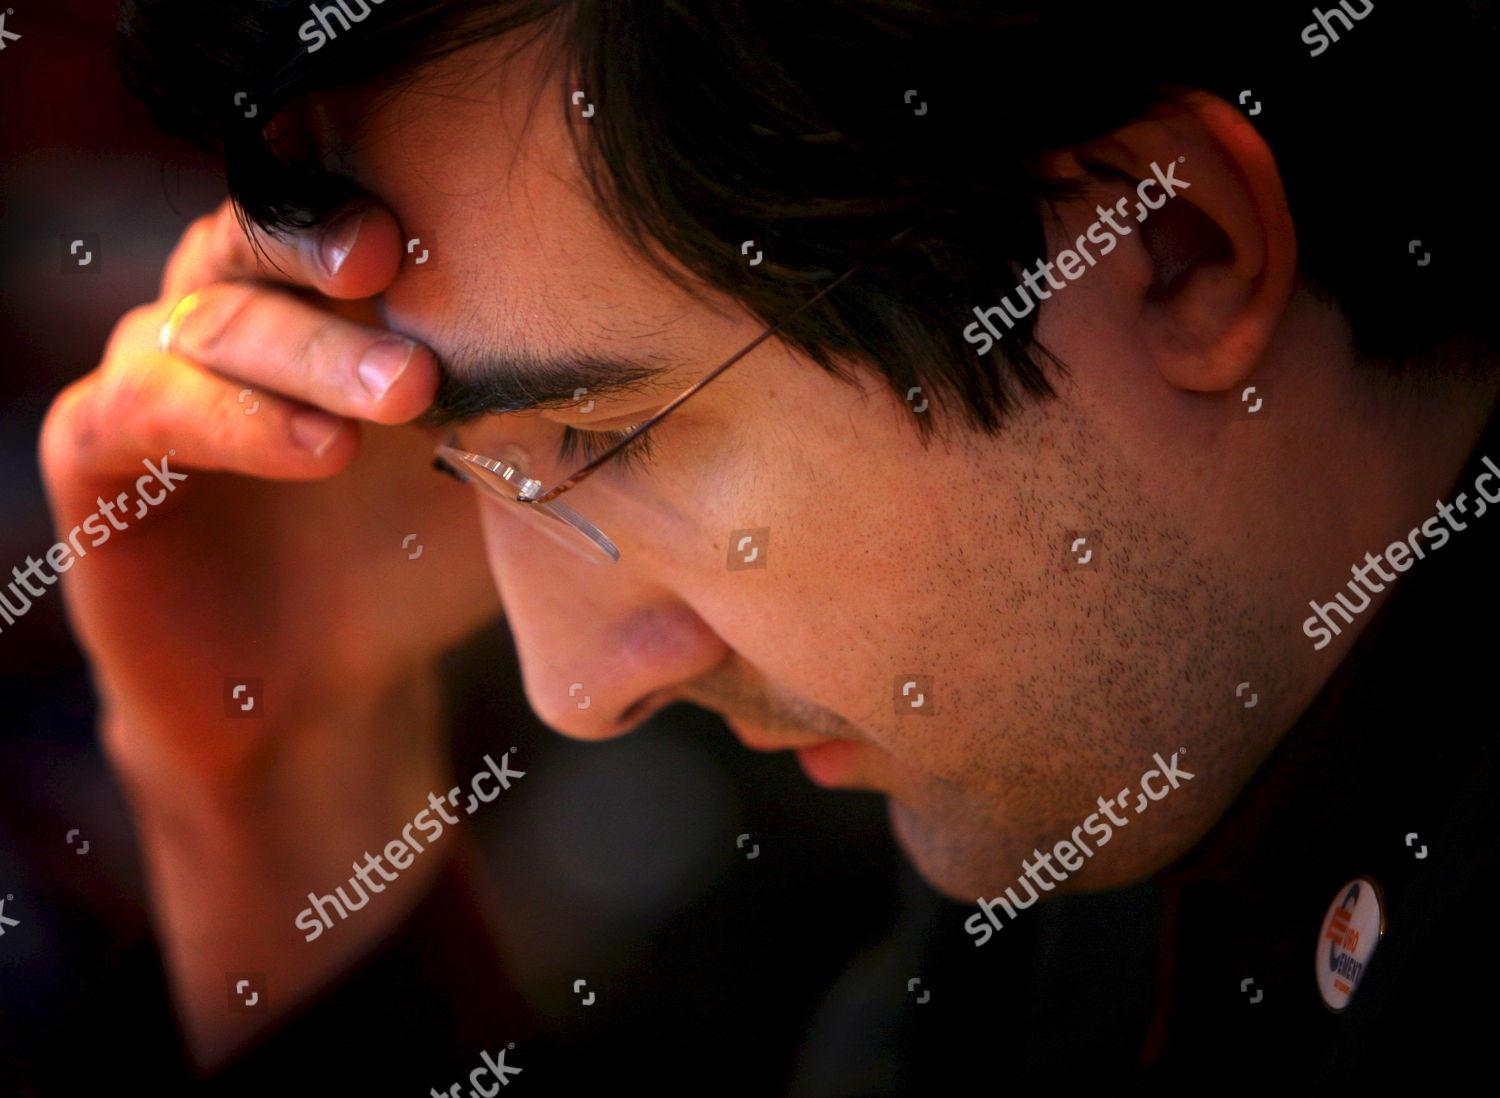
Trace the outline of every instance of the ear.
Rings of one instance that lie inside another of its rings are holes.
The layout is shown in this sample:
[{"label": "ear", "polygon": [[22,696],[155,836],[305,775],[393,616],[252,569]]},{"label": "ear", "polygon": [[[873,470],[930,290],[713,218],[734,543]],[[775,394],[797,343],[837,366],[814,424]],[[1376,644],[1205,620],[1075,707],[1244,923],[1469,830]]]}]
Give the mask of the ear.
[{"label": "ear", "polygon": [[1130,308],[1137,311],[1143,344],[1164,379],[1181,390],[1222,392],[1253,376],[1283,314],[1295,282],[1297,261],[1295,231],[1275,161],[1265,141],[1236,108],[1217,96],[1194,90],[1161,105],[1103,139],[1043,158],[1043,171],[1060,176],[1093,176],[1118,205],[1099,204],[1131,233],[1120,242],[1142,262],[1121,268],[1143,272],[1130,291]]}]

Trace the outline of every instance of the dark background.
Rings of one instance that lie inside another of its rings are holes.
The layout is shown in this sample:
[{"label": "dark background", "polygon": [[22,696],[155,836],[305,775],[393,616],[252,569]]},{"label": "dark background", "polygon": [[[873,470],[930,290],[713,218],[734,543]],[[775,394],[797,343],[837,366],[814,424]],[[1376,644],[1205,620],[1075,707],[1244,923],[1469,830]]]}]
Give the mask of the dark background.
[{"label": "dark background", "polygon": [[[911,960],[921,925],[942,925],[955,972],[981,995],[973,953],[958,954],[962,909],[935,896],[905,867],[890,839],[881,797],[816,790],[788,756],[746,753],[712,715],[675,706],[632,735],[606,744],[580,744],[542,728],[525,708],[508,633],[498,624],[451,657],[456,774],[470,775],[482,753],[516,744],[529,776],[476,818],[503,908],[501,953],[529,1000],[581,1050],[579,1076],[612,1085],[643,1072],[653,1092],[739,1094],[782,1094],[795,1070],[819,1093],[860,1092],[846,1064],[809,1060],[799,1050],[809,1031],[849,1061],[901,1076],[903,1016],[920,1018],[958,1038],[970,996]],[[223,196],[216,170],[202,155],[153,133],[116,78],[112,58],[113,4],[99,0],[16,0],[5,29],[23,36],[0,51],[0,319],[5,367],[0,382],[0,574],[54,543],[38,473],[35,440],[48,403],[65,384],[95,367],[111,329],[126,309],[155,298],[161,268],[184,227]],[[0,937],[0,1094],[68,1095],[126,1080],[175,1087],[175,1024],[152,960],[148,906],[129,817],[94,736],[95,694],[55,591],[0,635],[0,894],[17,925]],[[68,269],[65,242],[83,236],[97,247],[91,270]],[[572,979],[586,974],[599,999],[585,1012],[572,993]],[[916,1008],[905,977],[923,975],[932,1002]],[[748,831],[762,853],[748,860],[734,840]],[[401,1056],[398,1039],[370,1034],[387,1055]],[[545,1079],[519,1077],[537,1093],[557,1093]]]}]

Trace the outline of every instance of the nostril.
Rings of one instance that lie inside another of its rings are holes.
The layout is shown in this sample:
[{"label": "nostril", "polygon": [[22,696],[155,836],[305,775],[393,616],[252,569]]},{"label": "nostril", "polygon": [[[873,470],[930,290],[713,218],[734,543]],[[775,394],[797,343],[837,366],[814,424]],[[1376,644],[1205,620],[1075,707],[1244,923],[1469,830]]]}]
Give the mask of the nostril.
[{"label": "nostril", "polygon": [[620,722],[628,728],[632,728],[643,721],[657,708],[666,701],[663,697],[664,691],[657,691],[639,699],[626,709],[620,716]]}]

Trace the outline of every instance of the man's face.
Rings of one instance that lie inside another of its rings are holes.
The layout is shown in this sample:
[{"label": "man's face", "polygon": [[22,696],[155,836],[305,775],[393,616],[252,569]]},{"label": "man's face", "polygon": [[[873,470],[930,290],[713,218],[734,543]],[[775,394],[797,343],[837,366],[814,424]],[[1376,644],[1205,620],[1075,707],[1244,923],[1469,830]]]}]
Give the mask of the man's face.
[{"label": "man's face", "polygon": [[[622,734],[665,703],[688,699],[720,712],[750,747],[796,747],[815,782],[887,794],[897,835],[929,882],[965,901],[1014,883],[1034,847],[1049,847],[1166,756],[1195,776],[1124,828],[1068,884],[1098,888],[1138,878],[1186,849],[1219,814],[1316,686],[1316,676],[1266,656],[1295,634],[1308,589],[1293,570],[1256,559],[1239,527],[1250,521],[1215,495],[1225,437],[1204,427],[1204,396],[1178,392],[1153,373],[1131,338],[1120,293],[1140,255],[1123,246],[1045,309],[1041,335],[1073,368],[1054,401],[1031,401],[994,437],[963,428],[955,402],[929,390],[902,400],[871,368],[849,363],[858,385],[845,384],[772,339],[653,428],[651,462],[635,470],[611,463],[563,498],[618,544],[620,563],[601,567],[564,552],[511,504],[481,502],[490,563],[519,647],[529,703],[555,729],[586,740]],[[423,340],[451,364],[483,350],[629,357],[665,368],[657,389],[518,417],[489,417],[457,428],[463,448],[497,456],[513,441],[538,454],[557,446],[562,427],[616,431],[643,420],[761,333],[762,325],[721,294],[685,295],[616,237],[592,203],[566,132],[591,123],[556,111],[557,89],[529,51],[507,59],[496,41],[461,52],[367,118],[343,165],[433,256],[404,270],[385,297],[388,323]],[[936,416],[948,439],[922,445],[917,417]],[[538,458],[539,468],[570,473],[584,458]],[[1244,680],[1268,702],[1248,710],[1234,690]]]}]

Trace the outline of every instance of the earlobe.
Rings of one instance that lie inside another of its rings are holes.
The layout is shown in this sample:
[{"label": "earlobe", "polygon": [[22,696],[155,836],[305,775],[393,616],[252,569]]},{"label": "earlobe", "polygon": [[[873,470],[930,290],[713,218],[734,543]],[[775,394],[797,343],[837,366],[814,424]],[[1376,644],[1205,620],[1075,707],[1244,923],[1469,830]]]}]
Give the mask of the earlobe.
[{"label": "earlobe", "polygon": [[[1254,375],[1283,315],[1295,281],[1297,240],[1275,160],[1264,140],[1232,105],[1208,93],[1192,92],[1100,140],[1073,151],[1077,161],[1125,197],[1137,234],[1124,242],[1150,261],[1150,284],[1133,289],[1143,342],[1164,379],[1179,389],[1200,392],[1223,392]],[[1065,158],[1055,165],[1066,170]]]}]

